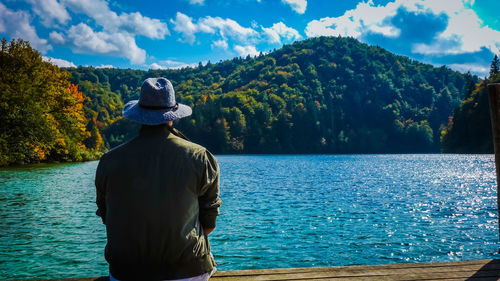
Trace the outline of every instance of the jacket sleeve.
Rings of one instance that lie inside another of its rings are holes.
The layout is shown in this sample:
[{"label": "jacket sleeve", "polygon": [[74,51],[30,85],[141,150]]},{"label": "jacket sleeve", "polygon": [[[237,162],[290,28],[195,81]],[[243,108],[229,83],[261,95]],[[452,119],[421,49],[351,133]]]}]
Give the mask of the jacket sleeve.
[{"label": "jacket sleeve", "polygon": [[104,155],[103,155],[100,160],[96,171],[95,181],[96,191],[96,200],[97,208],[96,215],[101,217],[103,223],[105,224],[106,206],[105,198],[106,190],[105,182],[106,182],[105,178],[104,163],[103,158],[104,160]]},{"label": "jacket sleeve", "polygon": [[219,167],[217,162],[214,156],[210,152],[206,151],[204,156],[205,160],[205,165],[199,198],[198,197],[199,205],[199,216],[200,222],[203,228],[214,228],[216,225],[216,218],[219,213],[219,207],[221,206],[222,202],[219,196],[220,189],[219,188]]}]

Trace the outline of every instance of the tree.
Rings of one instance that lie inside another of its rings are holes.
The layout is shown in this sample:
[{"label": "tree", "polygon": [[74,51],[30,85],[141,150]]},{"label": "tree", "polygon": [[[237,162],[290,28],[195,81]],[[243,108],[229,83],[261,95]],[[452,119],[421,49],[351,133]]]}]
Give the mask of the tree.
[{"label": "tree", "polygon": [[180,120],[176,125],[191,139],[218,153],[372,153],[403,152],[438,152],[440,148],[440,136],[455,108],[464,97],[470,98],[480,79],[469,73],[465,75],[445,67],[436,67],[393,54],[381,48],[361,43],[353,38],[331,37],[320,37],[293,43],[282,48],[256,57],[236,58],[191,68],[146,71],[127,69],[97,69],[89,67],[67,68],[72,75],[71,82],[77,84],[84,95],[84,109],[88,122],[87,129],[91,134],[84,143],[91,148],[101,143],[103,148],[110,148],[129,139],[137,133],[137,126],[132,126],[120,117],[124,102],[139,98],[140,86],[145,78],[163,76],[173,82],[178,102],[187,104],[193,108],[193,116]]},{"label": "tree", "polygon": [[86,150],[83,141],[89,134],[85,129],[87,123],[83,111],[83,97],[77,86],[72,84],[68,81],[69,73],[60,71],[58,67],[48,62],[44,62],[38,52],[30,47],[27,41],[19,40],[13,40],[9,43],[4,38],[1,42],[0,59],[0,166],[16,163],[32,163],[46,161],[78,161],[91,158],[90,151]]},{"label": "tree", "polygon": [[[460,106],[456,108],[454,114],[450,119],[447,127],[441,132],[442,146],[442,151],[448,153],[493,153],[493,142],[490,117],[488,96],[487,85],[487,81],[481,81],[468,97],[461,102]],[[489,82],[494,83],[500,82],[500,74],[494,74],[490,77]]]},{"label": "tree", "polygon": [[475,89],[476,85],[475,80],[476,80],[469,70],[465,75],[465,79],[464,88],[462,89],[463,95],[462,93],[462,98],[465,99],[469,98],[472,93]]},{"label": "tree", "polygon": [[490,76],[495,75],[493,74],[498,74],[500,71],[500,62],[497,56],[498,55],[495,55],[491,63],[490,68]]}]

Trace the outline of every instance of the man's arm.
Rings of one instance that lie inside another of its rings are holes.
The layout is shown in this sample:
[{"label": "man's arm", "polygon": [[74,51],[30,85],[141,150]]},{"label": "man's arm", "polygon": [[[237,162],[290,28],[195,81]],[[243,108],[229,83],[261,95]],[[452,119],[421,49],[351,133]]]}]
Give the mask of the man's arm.
[{"label": "man's arm", "polygon": [[97,207],[96,215],[100,216],[102,220],[102,221],[105,225],[106,206],[105,197],[106,192],[105,191],[105,176],[103,156],[99,162],[96,172],[95,180],[96,192],[96,202],[98,209]]},{"label": "man's arm", "polygon": [[205,167],[203,175],[203,179],[199,197],[199,217],[201,225],[207,235],[213,231],[216,225],[216,218],[219,213],[219,208],[222,203],[221,199],[219,197],[219,166],[214,156],[210,152],[206,151],[205,154]]}]

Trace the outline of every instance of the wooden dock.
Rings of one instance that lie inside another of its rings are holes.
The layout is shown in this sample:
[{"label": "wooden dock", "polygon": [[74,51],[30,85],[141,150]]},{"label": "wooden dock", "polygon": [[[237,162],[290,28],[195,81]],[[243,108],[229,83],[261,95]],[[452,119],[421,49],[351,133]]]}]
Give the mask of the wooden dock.
[{"label": "wooden dock", "polygon": [[[465,280],[480,281],[500,280],[500,260],[475,260],[471,261],[454,262],[436,263],[419,263],[376,265],[325,267],[303,268],[275,269],[243,270],[233,271],[221,271],[216,273],[209,281],[264,280],[290,280],[297,281],[304,280],[308,281],[317,280],[333,280],[337,281],[352,280],[356,281],[375,280],[429,280],[452,281]],[[50,281],[101,281],[110,280],[106,277],[95,278],[50,279]]]}]

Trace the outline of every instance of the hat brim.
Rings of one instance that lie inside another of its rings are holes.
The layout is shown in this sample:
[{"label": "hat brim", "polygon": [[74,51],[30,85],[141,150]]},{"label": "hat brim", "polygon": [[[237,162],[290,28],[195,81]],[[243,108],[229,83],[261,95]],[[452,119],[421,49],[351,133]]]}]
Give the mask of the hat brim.
[{"label": "hat brim", "polygon": [[182,104],[178,104],[178,107],[175,109],[147,109],[140,107],[137,100],[132,100],[125,105],[122,113],[124,117],[138,123],[148,125],[158,125],[163,124],[168,121],[173,121],[185,117],[192,115],[192,110],[189,106]]}]

